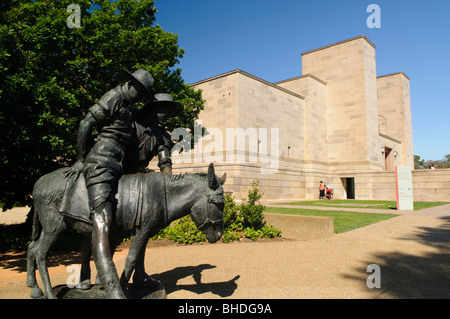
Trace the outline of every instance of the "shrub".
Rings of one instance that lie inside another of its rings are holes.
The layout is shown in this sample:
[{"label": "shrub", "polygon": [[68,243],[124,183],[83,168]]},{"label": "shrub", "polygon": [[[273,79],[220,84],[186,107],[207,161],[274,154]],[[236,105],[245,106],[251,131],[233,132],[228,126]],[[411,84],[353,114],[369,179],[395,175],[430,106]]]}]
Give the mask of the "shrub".
[{"label": "shrub", "polygon": [[189,215],[188,215],[173,223],[169,226],[161,230],[155,238],[167,238],[177,243],[183,244],[187,244],[200,243],[205,241],[206,237],[196,226]]},{"label": "shrub", "polygon": [[282,231],[276,228],[272,225],[268,225],[261,228],[262,233],[262,237],[266,238],[270,238],[281,237],[282,233]]},{"label": "shrub", "polygon": [[253,228],[248,227],[244,229],[244,233],[245,237],[254,241],[255,241],[260,237],[263,235],[260,229],[257,230]]},{"label": "shrub", "polygon": [[239,232],[243,230],[244,221],[239,212],[239,206],[235,202],[234,197],[230,194],[226,193],[225,196],[225,204],[223,213],[224,225],[224,233],[229,232]]},{"label": "shrub", "polygon": [[245,228],[250,227],[248,228],[261,229],[265,224],[263,213],[265,207],[257,202],[262,198],[263,194],[259,192],[258,185],[259,187],[259,181],[252,181],[252,188],[248,192],[248,198],[247,202],[244,198],[240,207],[240,214],[243,219]]},{"label": "shrub", "polygon": [[31,241],[31,229],[25,226],[28,225],[22,224],[16,224],[12,225],[0,225],[0,252],[11,250],[25,250]]},{"label": "shrub", "polygon": [[222,238],[222,242],[228,242],[236,240],[239,240],[244,237],[252,240],[256,240],[259,238],[270,238],[281,237],[281,230],[278,229],[271,225],[266,225],[263,213],[265,208],[265,207],[258,202],[264,194],[260,193],[258,188],[259,184],[259,181],[253,181],[251,185],[252,187],[248,192],[248,200],[243,200],[240,206],[236,205],[234,198],[229,194],[225,194],[224,223],[224,234]]},{"label": "shrub", "polygon": [[[281,236],[281,230],[277,229],[271,225],[265,225],[263,212],[265,207],[257,202],[262,198],[263,194],[259,193],[259,181],[254,181],[251,188],[248,192],[248,199],[243,201],[241,205],[237,205],[233,196],[227,192],[225,195],[225,202],[223,214],[224,226],[224,233],[221,240],[226,243],[239,240],[245,237],[254,240],[261,238],[272,238]],[[196,227],[190,216],[185,216],[178,221],[160,231],[154,238],[168,238],[175,242],[185,244],[200,243],[206,240],[205,235],[200,231]]]}]

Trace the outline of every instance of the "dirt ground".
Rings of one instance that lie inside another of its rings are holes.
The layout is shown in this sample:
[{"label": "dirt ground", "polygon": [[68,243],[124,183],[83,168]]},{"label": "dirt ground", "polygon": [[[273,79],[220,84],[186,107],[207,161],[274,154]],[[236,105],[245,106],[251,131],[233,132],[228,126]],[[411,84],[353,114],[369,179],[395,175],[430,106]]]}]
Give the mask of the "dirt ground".
[{"label": "dirt ground", "polygon": [[[440,207],[416,212],[404,213],[400,216],[325,239],[300,241],[286,239],[270,241],[246,242],[226,244],[221,243],[184,246],[163,243],[148,245],[145,262],[147,272],[155,278],[161,280],[166,289],[169,299],[240,298],[264,299],[307,298],[367,299],[380,298],[450,298],[450,284],[450,204]],[[30,291],[26,286],[26,252],[11,252],[0,255],[0,299],[28,299]],[[63,254],[50,254],[48,265],[53,286],[67,284],[73,277],[79,261],[79,254],[75,252]],[[119,274],[123,268],[128,248],[124,246],[113,256]],[[371,288],[379,278],[380,288]],[[96,267],[91,263],[94,279]],[[377,265],[375,272],[372,265]]]}]

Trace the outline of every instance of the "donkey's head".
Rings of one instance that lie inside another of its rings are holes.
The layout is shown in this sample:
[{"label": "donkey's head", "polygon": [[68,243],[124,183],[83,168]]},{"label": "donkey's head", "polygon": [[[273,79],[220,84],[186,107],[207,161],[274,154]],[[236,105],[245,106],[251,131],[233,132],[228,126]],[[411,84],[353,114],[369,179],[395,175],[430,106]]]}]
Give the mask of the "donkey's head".
[{"label": "donkey's head", "polygon": [[207,179],[205,190],[205,196],[202,196],[203,199],[199,201],[193,206],[191,214],[192,219],[200,231],[201,230],[206,236],[207,239],[211,244],[219,240],[223,234],[223,224],[224,194],[222,186],[225,182],[226,178],[226,173],[219,179],[215,174],[213,163],[211,163],[208,168]]}]

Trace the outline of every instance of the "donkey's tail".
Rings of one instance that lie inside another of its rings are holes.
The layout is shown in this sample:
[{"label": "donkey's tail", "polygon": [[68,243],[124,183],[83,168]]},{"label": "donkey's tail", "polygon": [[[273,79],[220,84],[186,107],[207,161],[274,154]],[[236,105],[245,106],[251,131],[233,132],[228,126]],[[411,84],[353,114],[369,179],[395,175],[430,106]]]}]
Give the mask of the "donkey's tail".
[{"label": "donkey's tail", "polygon": [[41,224],[40,223],[38,214],[35,209],[33,204],[33,207],[32,205],[30,214],[31,213],[33,214],[32,231],[31,237],[32,241],[36,241],[39,237],[41,228]]}]

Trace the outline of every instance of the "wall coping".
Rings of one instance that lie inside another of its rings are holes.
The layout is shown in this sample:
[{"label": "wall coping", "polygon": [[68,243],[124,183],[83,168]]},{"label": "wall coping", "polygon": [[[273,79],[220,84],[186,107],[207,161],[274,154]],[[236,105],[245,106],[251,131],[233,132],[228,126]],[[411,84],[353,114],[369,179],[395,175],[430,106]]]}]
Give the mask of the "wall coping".
[{"label": "wall coping", "polygon": [[359,39],[363,39],[367,42],[375,49],[376,47],[366,36],[362,35],[356,37],[342,41],[328,45],[312,50],[302,53],[300,54],[303,56],[312,53],[322,50],[326,49],[343,44],[349,42],[354,41]]},{"label": "wall coping", "polygon": [[312,74],[307,74],[303,75],[288,79],[276,82],[274,84],[278,85],[284,83],[300,79],[304,78],[309,77],[315,80],[324,85],[328,85],[326,84],[328,83],[322,80],[316,76]]},{"label": "wall coping", "polygon": [[235,74],[240,74],[245,76],[262,83],[266,85],[279,90],[303,100],[305,100],[305,97],[286,89],[262,79],[239,69],[235,69],[237,70],[230,71],[216,76],[199,81],[192,84],[191,85],[192,87],[225,77]]},{"label": "wall coping", "polygon": [[387,75],[378,76],[377,79],[388,77],[399,75],[403,75],[405,77],[409,80],[411,79],[403,72],[395,72],[397,73],[385,74]]}]

